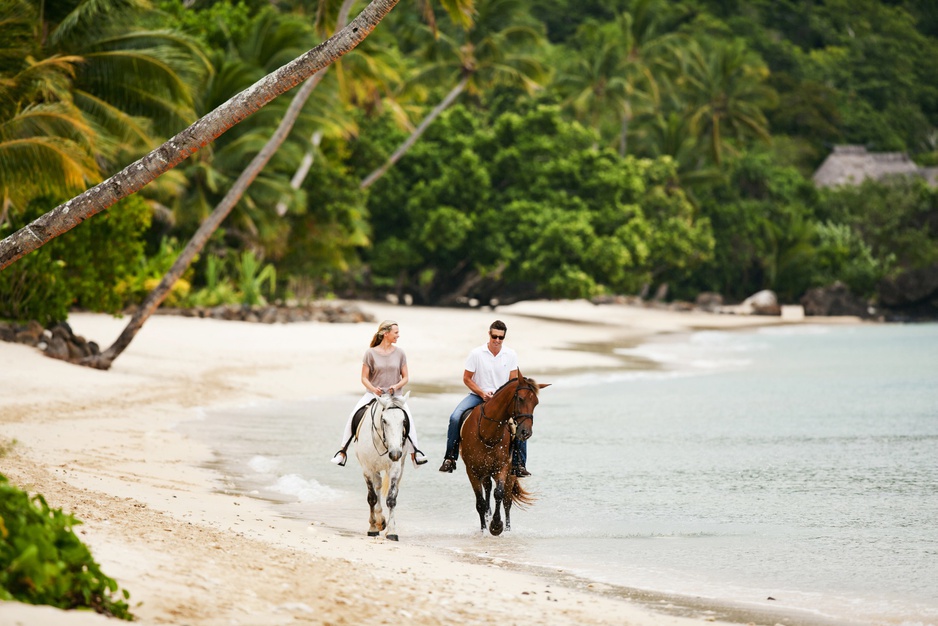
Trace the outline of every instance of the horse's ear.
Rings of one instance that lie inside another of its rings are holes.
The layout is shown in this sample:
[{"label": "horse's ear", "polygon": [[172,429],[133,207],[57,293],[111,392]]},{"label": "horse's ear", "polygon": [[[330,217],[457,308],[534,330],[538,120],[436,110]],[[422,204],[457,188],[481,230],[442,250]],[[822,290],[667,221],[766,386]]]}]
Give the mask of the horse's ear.
[{"label": "horse's ear", "polygon": [[408,399],[410,394],[410,390],[408,390],[400,399],[400,400],[402,404],[406,402]]},{"label": "horse's ear", "polygon": [[545,384],[541,383],[537,386],[541,389],[542,389],[551,385],[550,383]]},{"label": "horse's ear", "polygon": [[383,408],[387,409],[391,400],[391,396],[387,394],[380,395],[382,396],[377,396],[377,400]]}]

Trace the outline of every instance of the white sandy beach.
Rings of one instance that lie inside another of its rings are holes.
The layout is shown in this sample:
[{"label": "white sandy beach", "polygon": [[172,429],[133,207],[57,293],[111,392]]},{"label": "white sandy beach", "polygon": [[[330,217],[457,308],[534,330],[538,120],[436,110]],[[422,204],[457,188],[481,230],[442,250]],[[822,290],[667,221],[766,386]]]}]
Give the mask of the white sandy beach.
[{"label": "white sandy beach", "polygon": [[[44,494],[51,506],[69,511],[85,523],[77,529],[104,571],[131,593],[131,606],[140,624],[233,625],[404,623],[419,624],[691,624],[706,621],[657,613],[589,587],[574,588],[498,566],[455,561],[447,555],[407,543],[340,535],[311,520],[288,520],[273,513],[263,501],[220,493],[218,477],[206,467],[211,451],[175,432],[174,425],[194,418],[199,410],[274,400],[294,400],[360,392],[360,358],[378,323],[266,325],[165,316],[152,317],[110,371],[98,371],[46,358],[36,348],[0,342],[0,472],[21,488]],[[400,345],[407,351],[413,394],[423,389],[459,391],[465,354],[484,341],[489,323],[498,317],[508,323],[508,344],[521,354],[523,372],[548,383],[551,373],[612,369],[626,366],[607,346],[635,344],[654,336],[703,328],[731,328],[785,323],[778,318],[671,312],[577,301],[520,303],[497,311],[440,309],[357,303],[377,320],[392,319],[401,325]],[[118,623],[99,615],[0,602],[0,625],[43,626]],[[74,332],[107,348],[128,321],[95,314],[74,314],[69,320]],[[430,450],[431,462],[419,472],[435,472],[443,451]],[[336,415],[337,437],[345,415]],[[323,460],[323,472],[336,469]]]}]

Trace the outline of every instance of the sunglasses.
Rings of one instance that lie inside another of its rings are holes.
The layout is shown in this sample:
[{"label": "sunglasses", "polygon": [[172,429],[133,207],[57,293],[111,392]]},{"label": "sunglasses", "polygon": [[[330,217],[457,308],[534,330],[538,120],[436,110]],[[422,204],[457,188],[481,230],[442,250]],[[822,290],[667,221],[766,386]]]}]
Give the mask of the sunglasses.
[{"label": "sunglasses", "polygon": [[505,339],[505,335],[499,335],[491,334],[490,332],[490,335],[491,339],[496,340],[503,340]]}]

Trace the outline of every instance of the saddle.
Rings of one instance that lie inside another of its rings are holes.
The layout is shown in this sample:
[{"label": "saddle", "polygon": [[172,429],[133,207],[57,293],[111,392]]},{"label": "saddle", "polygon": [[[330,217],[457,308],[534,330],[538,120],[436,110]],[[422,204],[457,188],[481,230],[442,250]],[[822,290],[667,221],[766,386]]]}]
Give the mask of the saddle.
[{"label": "saddle", "polygon": [[[469,415],[477,407],[473,407],[465,410],[460,416],[458,432],[459,436],[457,439],[457,443],[462,439],[462,429]],[[511,441],[512,449],[515,445],[516,437],[516,425],[512,419],[509,423],[509,427],[511,434]]]},{"label": "saddle", "polygon": [[[352,440],[358,441],[358,431],[366,410],[374,404],[378,400],[374,398],[358,409],[353,417],[351,430],[352,434],[352,438],[347,442],[343,448],[344,451]],[[409,438],[410,422],[409,414],[403,408],[405,416],[404,423],[404,433],[405,439]]]}]

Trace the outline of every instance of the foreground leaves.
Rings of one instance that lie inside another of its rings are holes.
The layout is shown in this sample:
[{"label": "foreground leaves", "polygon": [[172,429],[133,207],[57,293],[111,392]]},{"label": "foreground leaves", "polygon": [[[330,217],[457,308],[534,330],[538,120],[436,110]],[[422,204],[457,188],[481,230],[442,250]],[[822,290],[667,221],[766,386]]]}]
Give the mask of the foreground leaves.
[{"label": "foreground leaves", "polygon": [[125,590],[119,590],[116,581],[104,574],[88,549],[73,532],[73,527],[81,523],[70,514],[63,513],[60,509],[50,509],[42,495],[31,496],[10,484],[4,476],[0,474],[0,600],[52,606],[64,609],[89,608],[103,614],[133,621],[127,602],[130,594]]}]

